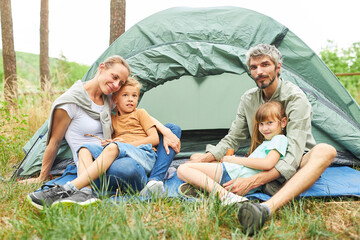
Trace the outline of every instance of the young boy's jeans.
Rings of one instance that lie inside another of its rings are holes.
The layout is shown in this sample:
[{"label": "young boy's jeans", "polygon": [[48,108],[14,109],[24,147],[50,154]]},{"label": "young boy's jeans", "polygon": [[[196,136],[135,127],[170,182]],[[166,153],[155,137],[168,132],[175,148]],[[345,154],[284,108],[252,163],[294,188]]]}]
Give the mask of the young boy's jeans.
[{"label": "young boy's jeans", "polygon": [[[169,148],[170,152],[168,156],[163,145],[163,136],[159,134],[160,141],[157,150],[157,159],[153,168],[152,168],[149,178],[147,175],[144,168],[138,162],[133,159],[129,157],[123,157],[115,159],[115,160],[106,172],[107,180],[104,182],[102,176],[101,178],[94,181],[97,186],[102,189],[105,182],[108,181],[105,185],[107,185],[108,190],[114,190],[118,188],[122,190],[139,191],[144,187],[149,180],[155,180],[162,181],[175,155],[174,149]],[[165,126],[168,128],[180,139],[181,135],[181,131],[180,127],[174,124],[166,124]],[[95,159],[100,153],[91,152]]]}]

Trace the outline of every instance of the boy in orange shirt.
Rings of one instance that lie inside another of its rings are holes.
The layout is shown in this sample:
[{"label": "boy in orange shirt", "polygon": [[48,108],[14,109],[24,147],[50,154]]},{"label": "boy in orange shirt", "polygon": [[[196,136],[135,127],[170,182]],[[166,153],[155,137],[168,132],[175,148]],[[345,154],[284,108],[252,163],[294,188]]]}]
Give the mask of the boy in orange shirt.
[{"label": "boy in orange shirt", "polygon": [[[58,194],[41,194],[41,196],[37,197],[39,201],[35,201],[33,196],[31,203],[36,207],[42,209],[43,205],[50,206],[55,203],[75,203],[81,205],[87,205],[95,202],[100,201],[93,193],[91,189],[90,182],[99,178],[110,166],[115,161],[121,161],[120,163],[124,170],[129,175],[118,177],[118,185],[125,189],[127,185],[136,186],[134,190],[141,189],[154,165],[157,157],[155,146],[159,144],[159,137],[154,123],[151,118],[145,110],[136,108],[138,103],[141,85],[136,79],[129,78],[119,91],[113,94],[113,100],[116,105],[116,115],[112,115],[112,125],[114,129],[113,138],[101,141],[101,146],[94,144],[86,144],[80,147],[78,151],[79,159],[79,168],[86,168],[77,178],[61,187]],[[128,165],[132,165],[132,169],[137,169],[137,172],[126,171]]]}]

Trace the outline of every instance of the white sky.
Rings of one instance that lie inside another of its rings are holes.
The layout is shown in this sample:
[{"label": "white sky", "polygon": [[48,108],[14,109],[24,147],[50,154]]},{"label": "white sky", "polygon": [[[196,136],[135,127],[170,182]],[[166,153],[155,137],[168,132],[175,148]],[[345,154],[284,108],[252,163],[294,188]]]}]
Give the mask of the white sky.
[{"label": "white sky", "polygon": [[[143,19],[159,11],[172,7],[184,6],[191,7],[236,6],[251,9],[269,16],[286,26],[299,37],[317,53],[327,45],[327,40],[332,40],[341,48],[346,48],[355,42],[360,42],[360,31],[356,24],[359,22],[358,13],[360,6],[360,0],[306,0],[300,1],[280,0],[172,0],[127,0],[126,7],[126,29]],[[110,0],[49,0],[49,47],[50,57],[59,57],[61,52],[68,60],[90,65],[107,49],[109,41]],[[11,0],[14,30],[15,51],[39,53],[39,46],[40,0]]]}]

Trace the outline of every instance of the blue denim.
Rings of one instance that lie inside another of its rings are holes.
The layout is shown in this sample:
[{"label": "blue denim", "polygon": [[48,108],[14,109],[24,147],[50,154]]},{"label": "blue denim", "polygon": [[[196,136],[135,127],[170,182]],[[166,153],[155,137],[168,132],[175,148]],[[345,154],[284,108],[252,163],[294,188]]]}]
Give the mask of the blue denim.
[{"label": "blue denim", "polygon": [[156,160],[157,160],[157,155],[155,151],[153,149],[151,144],[143,144],[136,147],[136,146],[126,143],[119,142],[115,142],[117,145],[119,150],[119,154],[117,158],[129,157],[133,159],[141,165],[145,170],[146,174],[149,174],[151,170],[152,170]]},{"label": "blue denim", "polygon": [[[112,189],[113,191],[118,188],[125,191],[138,191],[142,189],[150,179],[162,181],[175,155],[175,151],[170,148],[170,152],[168,156],[163,145],[163,136],[159,133],[160,141],[157,150],[157,159],[148,179],[147,175],[144,168],[136,161],[129,157],[124,157],[118,158],[114,161],[106,172],[107,179],[108,183],[108,190]],[[98,145],[90,144],[91,146],[86,145],[82,146],[88,148],[92,155],[95,160],[101,153],[104,148]],[[168,128],[179,138],[181,137],[181,131],[180,127],[174,124],[166,124],[165,126]],[[99,188],[104,181],[98,179],[94,181]]]},{"label": "blue denim", "polygon": [[225,183],[231,180],[232,180],[227,171],[223,163],[221,164],[222,166],[222,174],[221,179],[219,185],[221,185],[221,186]]},{"label": "blue denim", "polygon": [[[147,176],[144,167],[131,157],[119,153],[119,155],[110,166],[107,170],[105,176],[100,176],[100,178],[95,180],[94,182],[98,188],[102,191],[106,188],[106,190],[110,190],[114,191],[119,188],[124,191],[139,191],[144,187],[147,182]],[[85,144],[80,147],[78,151],[82,148],[87,148],[91,153],[94,159],[98,157],[106,146],[102,146],[94,144]],[[119,152],[124,152],[120,150]]]},{"label": "blue denim", "polygon": [[94,181],[97,187],[103,191],[105,190],[114,192],[117,189],[127,192],[131,193],[134,191],[139,191],[144,188],[147,182],[147,176],[143,167],[133,159],[128,157],[123,157],[125,158],[120,158],[115,160],[106,172],[106,176],[104,178],[100,177],[100,178]]},{"label": "blue denim", "polygon": [[[149,180],[152,180],[163,181],[163,180],[168,169],[175,155],[175,151],[171,148],[169,148],[170,152],[168,156],[163,145],[163,138],[162,134],[159,133],[159,140],[160,138],[159,144],[157,148],[157,155],[158,157],[152,170],[149,177]],[[164,125],[171,130],[180,140],[181,137],[181,129],[178,125],[170,123]]]}]

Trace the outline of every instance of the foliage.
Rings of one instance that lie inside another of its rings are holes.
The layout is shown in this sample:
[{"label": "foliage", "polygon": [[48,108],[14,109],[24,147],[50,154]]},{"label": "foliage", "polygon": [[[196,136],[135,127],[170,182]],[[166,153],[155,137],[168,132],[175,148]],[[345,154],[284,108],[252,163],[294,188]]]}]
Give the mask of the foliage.
[{"label": "foliage", "polygon": [[[68,62],[65,56],[61,55],[60,58],[50,58],[50,68],[52,87],[55,90],[63,90],[67,89],[77,80],[81,79],[85,74],[89,67],[85,65],[80,64],[73,62]],[[19,89],[26,89],[27,92],[35,92],[40,90],[40,84],[39,61],[39,55],[30,53],[16,52],[17,66],[17,72],[19,84]],[[3,92],[3,60],[1,57],[0,62],[0,91]]]},{"label": "foliage", "polygon": [[82,78],[85,74],[89,67],[85,65],[78,64],[74,62],[68,62],[65,56],[61,55],[62,56],[58,59],[53,59],[51,66],[51,75],[52,83],[55,88],[59,90],[65,90],[69,88],[76,81]]},{"label": "foliage", "polygon": [[6,169],[10,162],[17,162],[17,158],[18,160],[22,154],[21,147],[26,143],[25,136],[28,136],[28,128],[27,115],[20,113],[19,109],[23,107],[20,105],[18,105],[17,109],[9,109],[6,102],[0,101],[0,163],[1,175],[3,174],[2,171]]},{"label": "foliage", "polygon": [[[354,43],[347,49],[343,49],[339,50],[336,44],[332,41],[328,41],[328,44],[320,53],[321,58],[334,73],[360,73],[360,42]],[[355,76],[340,76],[338,77],[341,82],[344,86],[357,101],[360,104],[360,75]]]}]

